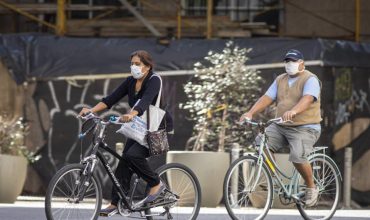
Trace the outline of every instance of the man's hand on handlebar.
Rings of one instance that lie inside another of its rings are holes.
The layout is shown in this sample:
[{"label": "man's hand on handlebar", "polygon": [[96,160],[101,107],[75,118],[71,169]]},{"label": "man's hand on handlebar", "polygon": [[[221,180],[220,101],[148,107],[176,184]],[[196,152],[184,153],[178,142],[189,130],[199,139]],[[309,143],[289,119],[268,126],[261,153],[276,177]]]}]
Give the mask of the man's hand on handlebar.
[{"label": "man's hand on handlebar", "polygon": [[283,114],[282,119],[284,122],[292,121],[294,117],[295,117],[297,113],[293,110],[289,110],[291,111],[287,111]]},{"label": "man's hand on handlebar", "polygon": [[252,120],[253,115],[251,113],[247,112],[248,113],[243,114],[240,118],[239,122],[250,121]]},{"label": "man's hand on handlebar", "polygon": [[263,122],[259,122],[253,121],[250,119],[244,116],[244,117],[242,116],[240,120],[242,121],[235,122],[240,125],[242,125],[247,124],[255,126],[267,126],[273,123],[280,124],[288,123],[292,123],[294,121],[288,120],[284,121],[282,117],[275,118],[271,119],[264,123]]}]

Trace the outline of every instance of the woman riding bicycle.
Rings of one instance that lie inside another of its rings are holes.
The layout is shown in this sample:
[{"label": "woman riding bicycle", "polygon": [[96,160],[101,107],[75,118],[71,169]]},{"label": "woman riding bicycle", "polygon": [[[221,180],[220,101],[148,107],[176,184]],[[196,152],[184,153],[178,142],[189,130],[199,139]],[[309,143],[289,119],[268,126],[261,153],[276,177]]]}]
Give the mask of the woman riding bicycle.
[{"label": "woman riding bicycle", "polygon": [[[124,122],[130,122],[136,116],[140,116],[148,109],[149,105],[155,104],[160,90],[161,82],[160,76],[153,72],[153,61],[151,56],[147,51],[140,50],[131,53],[131,72],[132,76],[128,77],[114,92],[106,97],[91,109],[85,107],[81,110],[80,115],[84,115],[90,112],[95,113],[108,109],[120,101],[123,97],[128,96],[128,105],[132,108],[130,112],[122,115],[119,119]],[[165,187],[160,181],[158,174],[153,171],[146,159],[149,155],[149,149],[132,139],[127,139],[124,150],[122,154],[127,160],[120,160],[117,168],[115,174],[126,191],[129,190],[132,172],[126,163],[130,163],[135,173],[145,180],[150,188],[148,195],[142,202],[143,204],[151,202],[157,199]],[[100,215],[107,216],[117,213],[117,207],[119,200],[117,190],[113,186],[112,193],[112,200],[110,204],[107,208],[101,210]],[[167,112],[160,126],[160,130],[164,128],[168,131],[172,131],[172,119],[168,112]]]}]

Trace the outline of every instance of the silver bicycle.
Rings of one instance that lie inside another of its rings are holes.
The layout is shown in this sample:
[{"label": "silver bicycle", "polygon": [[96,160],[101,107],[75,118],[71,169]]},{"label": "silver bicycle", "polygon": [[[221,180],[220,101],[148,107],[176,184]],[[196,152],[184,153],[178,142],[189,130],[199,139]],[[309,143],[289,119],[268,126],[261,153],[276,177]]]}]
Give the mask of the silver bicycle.
[{"label": "silver bicycle", "polygon": [[[326,147],[315,147],[313,152],[309,155],[308,160],[312,166],[314,181],[319,190],[318,200],[314,206],[310,207],[305,206],[304,199],[306,186],[303,179],[295,168],[293,174],[289,176],[282,172],[274,160],[269,150],[268,139],[265,130],[269,124],[282,122],[281,118],[272,119],[265,123],[261,122],[246,121],[242,124],[250,125],[257,129],[261,138],[260,146],[254,145],[255,152],[245,154],[231,164],[226,174],[224,182],[224,195],[225,205],[229,214],[232,219],[263,219],[267,214],[272,205],[274,192],[279,196],[281,202],[286,205],[294,203],[303,218],[308,220],[317,219],[330,219],[334,214],[337,208],[339,202],[341,190],[341,183],[342,179],[339,169],[333,160],[325,154]],[[289,184],[284,184],[283,178],[288,179]]]}]

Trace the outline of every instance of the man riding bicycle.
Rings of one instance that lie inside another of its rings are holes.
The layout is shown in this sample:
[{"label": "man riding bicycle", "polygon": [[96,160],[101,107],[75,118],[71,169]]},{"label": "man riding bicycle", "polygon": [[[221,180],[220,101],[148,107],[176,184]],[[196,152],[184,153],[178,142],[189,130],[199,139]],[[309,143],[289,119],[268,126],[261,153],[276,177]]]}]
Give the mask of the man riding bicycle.
[{"label": "man riding bicycle", "polygon": [[307,186],[304,200],[307,207],[313,206],[316,203],[318,195],[318,190],[313,180],[312,168],[306,157],[313,151],[313,146],[319,138],[321,131],[320,121],[322,120],[320,110],[320,97],[321,83],[316,75],[305,69],[304,58],[300,51],[292,49],[287,52],[284,59],[286,72],[278,76],[271,85],[267,91],[253,106],[248,112],[242,115],[240,120],[252,119],[255,114],[262,111],[274,102],[277,104],[276,117],[282,117],[286,123],[279,124],[273,123],[266,129],[266,133],[269,138],[268,142],[270,149],[273,153],[284,147],[290,146],[290,154],[289,159],[304,179]]}]

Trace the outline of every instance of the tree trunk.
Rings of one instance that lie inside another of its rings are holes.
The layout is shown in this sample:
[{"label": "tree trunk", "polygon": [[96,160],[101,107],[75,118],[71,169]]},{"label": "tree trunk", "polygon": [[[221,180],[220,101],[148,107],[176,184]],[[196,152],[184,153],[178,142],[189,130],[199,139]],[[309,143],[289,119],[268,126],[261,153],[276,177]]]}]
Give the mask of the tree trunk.
[{"label": "tree trunk", "polygon": [[225,107],[223,111],[222,120],[222,125],[219,135],[219,141],[218,152],[224,152],[225,146],[226,127],[227,111],[227,107]]}]

